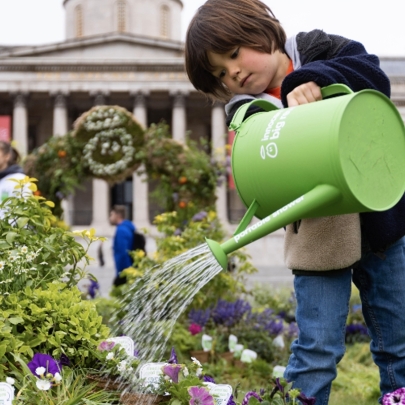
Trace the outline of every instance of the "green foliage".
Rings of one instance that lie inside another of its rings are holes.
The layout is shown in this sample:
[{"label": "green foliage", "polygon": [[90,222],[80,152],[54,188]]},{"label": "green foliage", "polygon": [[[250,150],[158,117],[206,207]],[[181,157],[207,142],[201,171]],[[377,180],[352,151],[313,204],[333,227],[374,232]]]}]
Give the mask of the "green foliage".
[{"label": "green foliage", "polygon": [[18,354],[25,360],[31,359],[35,352],[46,353],[57,359],[64,353],[75,366],[87,366],[92,365],[95,359],[90,353],[96,348],[99,341],[109,336],[109,329],[102,322],[102,318],[98,314],[93,301],[82,301],[80,292],[76,287],[68,288],[67,284],[54,282],[47,285],[47,289],[39,288],[34,289],[27,287],[23,290],[0,298],[0,305],[2,309],[0,316],[0,380],[4,378],[4,373],[8,368],[11,353]]},{"label": "green foliage", "polygon": [[13,367],[12,375],[15,377],[16,396],[13,405],[77,405],[108,405],[114,403],[118,400],[118,394],[110,391],[101,391],[95,389],[95,384],[89,384],[85,376],[85,371],[79,368],[72,369],[67,367],[63,368],[61,374],[61,381],[53,386],[48,390],[39,390],[36,384],[39,379],[31,373],[26,364],[22,359],[17,357],[16,363],[18,367]]},{"label": "green foliage", "polygon": [[[0,204],[3,219],[0,223],[0,294],[8,294],[24,290],[27,285],[35,289],[40,286],[45,287],[50,282],[55,280],[64,281],[68,288],[76,285],[79,280],[85,277],[85,267],[89,261],[87,250],[76,239],[77,235],[55,226],[56,220],[50,209],[53,203],[31,193],[36,191],[35,179],[26,178],[20,181],[16,181],[16,187],[19,193],[17,197],[8,198]],[[91,241],[99,239],[94,236],[94,231],[79,233],[89,247]]]},{"label": "green foliage", "polygon": [[224,173],[224,163],[210,158],[208,144],[203,141],[198,144],[189,140],[186,145],[178,142],[171,137],[168,125],[162,122],[158,124],[152,124],[145,134],[145,146],[140,153],[142,157],[146,172],[150,179],[159,179],[159,184],[155,195],[164,212],[176,211],[178,215],[178,223],[187,220],[199,211],[213,208],[216,200],[215,191],[219,180]]},{"label": "green foliage", "polygon": [[24,172],[29,176],[38,179],[38,194],[55,203],[53,211],[55,215],[60,217],[63,211],[61,205],[62,199],[71,194],[78,188],[80,188],[87,175],[81,157],[81,152],[82,144],[74,137],[69,133],[63,136],[56,136],[49,138],[46,142],[36,149],[24,159]]}]

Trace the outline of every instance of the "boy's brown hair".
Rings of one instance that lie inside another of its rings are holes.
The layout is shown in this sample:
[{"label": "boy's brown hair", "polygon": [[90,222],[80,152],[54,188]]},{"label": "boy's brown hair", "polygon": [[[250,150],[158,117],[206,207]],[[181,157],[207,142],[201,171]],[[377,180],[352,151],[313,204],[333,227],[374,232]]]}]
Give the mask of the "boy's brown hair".
[{"label": "boy's brown hair", "polygon": [[187,75],[195,88],[215,100],[227,101],[231,96],[229,90],[222,84],[221,80],[212,74],[213,68],[209,62],[207,54],[208,51],[219,54],[227,53],[240,46],[248,47],[264,53],[272,53],[277,50],[284,52],[284,46],[286,39],[285,31],[268,6],[259,0],[209,0],[199,8],[189,25],[186,36],[185,51],[185,63]]}]

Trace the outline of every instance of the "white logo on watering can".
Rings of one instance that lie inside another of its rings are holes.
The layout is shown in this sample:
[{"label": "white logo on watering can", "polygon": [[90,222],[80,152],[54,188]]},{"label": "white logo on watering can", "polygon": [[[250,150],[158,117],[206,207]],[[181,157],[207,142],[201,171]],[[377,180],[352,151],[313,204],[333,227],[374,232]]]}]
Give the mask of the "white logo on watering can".
[{"label": "white logo on watering can", "polygon": [[272,140],[275,142],[271,142],[266,145],[261,145],[260,151],[260,155],[263,160],[267,157],[273,158],[277,157],[278,153],[278,148],[275,140],[277,140],[281,134],[282,130],[286,123],[286,118],[291,112],[293,108],[290,108],[284,111],[280,111],[275,114],[269,122],[262,137],[261,142],[266,142]]},{"label": "white logo on watering can", "polygon": [[266,146],[266,150],[267,156],[271,157],[269,158],[274,158],[276,157],[278,153],[278,149],[276,144],[275,143],[271,143]]}]

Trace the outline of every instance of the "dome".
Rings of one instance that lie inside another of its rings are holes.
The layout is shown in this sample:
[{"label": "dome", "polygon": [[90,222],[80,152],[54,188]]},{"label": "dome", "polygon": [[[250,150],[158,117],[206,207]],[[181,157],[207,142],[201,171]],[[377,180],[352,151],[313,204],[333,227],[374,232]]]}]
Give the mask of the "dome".
[{"label": "dome", "polygon": [[182,0],[64,0],[66,28],[66,39],[71,39],[118,32],[176,41],[181,41],[181,13],[183,6]]}]

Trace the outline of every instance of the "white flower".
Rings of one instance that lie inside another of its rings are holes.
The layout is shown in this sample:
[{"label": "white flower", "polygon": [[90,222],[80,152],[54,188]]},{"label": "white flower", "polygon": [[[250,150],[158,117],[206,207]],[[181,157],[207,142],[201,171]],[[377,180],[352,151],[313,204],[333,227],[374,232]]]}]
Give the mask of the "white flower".
[{"label": "white flower", "polygon": [[26,247],[25,245],[21,247],[20,250],[22,253],[27,253],[28,251],[27,245]]},{"label": "white flower", "polygon": [[106,357],[107,360],[112,360],[114,358],[114,354],[113,352],[109,352]]},{"label": "white flower", "polygon": [[38,367],[37,369],[36,367],[35,373],[40,376],[44,374],[46,372],[46,368],[44,367]]},{"label": "white flower", "polygon": [[127,367],[127,361],[124,360],[122,361],[117,365],[117,369],[119,372],[123,372],[126,371]]},{"label": "white flower", "polygon": [[0,261],[0,271],[2,271],[4,269],[5,265],[4,261]]},{"label": "white flower", "polygon": [[197,367],[196,374],[198,377],[202,375],[202,372],[203,370],[200,366],[198,369]]},{"label": "white flower", "polygon": [[189,371],[188,371],[187,367],[183,367],[185,368],[181,371],[183,371],[183,374],[186,378],[189,374]]},{"label": "white flower", "polygon": [[54,374],[54,381],[56,382],[60,382],[62,379],[62,375],[61,377],[60,372],[59,374],[58,372]]},{"label": "white flower", "polygon": [[197,367],[202,367],[202,365],[195,357],[191,357],[191,359],[195,365],[199,366]]},{"label": "white flower", "polygon": [[50,389],[51,387],[51,382],[47,380],[38,379],[36,382],[36,385],[39,390],[46,391]]},{"label": "white flower", "polygon": [[9,377],[6,378],[6,383],[12,385],[14,385],[15,381],[13,378]]}]

